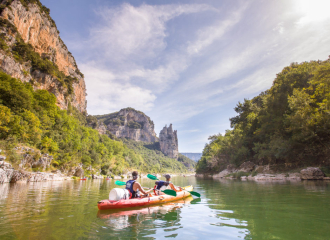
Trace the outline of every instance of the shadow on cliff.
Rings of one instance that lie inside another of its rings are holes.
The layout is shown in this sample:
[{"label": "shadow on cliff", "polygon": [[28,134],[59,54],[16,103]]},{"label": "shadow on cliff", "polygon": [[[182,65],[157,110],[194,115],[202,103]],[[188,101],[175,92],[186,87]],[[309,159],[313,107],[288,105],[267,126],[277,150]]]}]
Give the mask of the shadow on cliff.
[{"label": "shadow on cliff", "polygon": [[159,142],[155,142],[153,143],[148,143],[144,144],[144,148],[145,147],[151,150],[156,150],[161,151]]}]

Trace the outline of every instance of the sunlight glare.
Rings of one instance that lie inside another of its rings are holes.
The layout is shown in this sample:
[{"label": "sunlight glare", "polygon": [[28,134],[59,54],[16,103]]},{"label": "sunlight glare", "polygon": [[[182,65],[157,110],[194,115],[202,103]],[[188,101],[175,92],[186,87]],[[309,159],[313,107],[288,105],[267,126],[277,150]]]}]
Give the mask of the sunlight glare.
[{"label": "sunlight glare", "polygon": [[330,0],[295,0],[295,7],[299,13],[301,13],[303,16],[298,23],[303,25],[312,22],[316,22],[323,21],[329,18],[330,16],[329,12],[330,6]]}]

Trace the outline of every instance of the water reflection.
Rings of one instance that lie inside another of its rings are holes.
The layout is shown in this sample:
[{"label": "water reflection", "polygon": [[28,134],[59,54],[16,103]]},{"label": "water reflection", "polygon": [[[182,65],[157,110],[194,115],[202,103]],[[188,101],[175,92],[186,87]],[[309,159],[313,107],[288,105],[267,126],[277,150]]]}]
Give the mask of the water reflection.
[{"label": "water reflection", "polygon": [[180,220],[181,218],[180,213],[181,213],[180,209],[184,206],[189,205],[193,201],[193,197],[189,197],[184,199],[160,205],[155,205],[147,207],[139,208],[122,209],[114,210],[98,210],[97,217],[101,219],[105,219],[104,224],[108,229],[119,230],[129,228],[129,233],[130,237],[140,237],[156,233],[156,228],[167,228],[166,232],[174,231],[181,227]]},{"label": "water reflection", "polygon": [[[279,182],[260,182],[225,180],[199,179],[193,177],[179,178],[173,178],[174,184],[180,186],[194,185],[194,190],[202,194],[202,198],[193,199],[191,198],[162,205],[157,205],[141,208],[99,211],[96,204],[99,200],[108,198],[109,191],[115,186],[113,181],[96,180],[6,184],[0,184],[0,239],[131,239],[164,239],[168,238],[189,239],[329,239],[329,233],[330,211],[329,207],[330,189],[330,182],[321,181]],[[150,187],[154,185],[154,181],[140,180],[143,186]]]},{"label": "water reflection", "polygon": [[[329,183],[325,181],[263,181],[261,182],[218,179],[214,181],[202,180],[199,185],[206,187],[205,195],[207,197],[207,205],[216,212],[221,211],[222,213],[215,216],[223,220],[228,219],[229,225],[223,224],[223,222],[215,224],[218,226],[232,226],[236,228],[243,228],[249,231],[245,237],[247,239],[306,239],[306,235],[314,239],[328,239],[329,235],[325,230],[328,229],[329,211],[327,200],[329,196]],[[236,224],[232,221],[234,218],[238,224]],[[223,210],[229,210],[226,214]]]}]

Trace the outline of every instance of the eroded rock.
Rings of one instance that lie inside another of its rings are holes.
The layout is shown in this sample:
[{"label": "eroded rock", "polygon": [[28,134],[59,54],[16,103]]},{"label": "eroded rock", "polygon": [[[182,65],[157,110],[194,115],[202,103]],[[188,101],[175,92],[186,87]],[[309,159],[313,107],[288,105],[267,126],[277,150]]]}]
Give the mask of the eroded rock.
[{"label": "eroded rock", "polygon": [[178,144],[177,131],[172,129],[172,124],[171,123],[169,127],[165,126],[161,131],[159,135],[160,150],[164,153],[164,155],[168,156],[168,157],[177,159],[178,157]]},{"label": "eroded rock", "polygon": [[319,168],[315,167],[309,167],[306,169],[304,169],[300,171],[301,175],[301,179],[308,180],[317,180],[322,179],[326,176],[325,175]]},{"label": "eroded rock", "polygon": [[106,115],[100,116],[100,118],[103,118],[106,129],[104,129],[103,124],[97,124],[99,125],[97,129],[99,132],[104,134],[107,130],[119,138],[127,138],[132,139],[136,141],[149,142],[156,142],[157,138],[156,134],[154,130],[154,124],[149,117],[142,112],[136,110],[132,108],[126,108],[122,109],[118,112]]},{"label": "eroded rock", "polygon": [[[86,88],[84,79],[78,68],[74,58],[61,39],[55,24],[44,11],[42,11],[38,5],[29,3],[27,8],[18,0],[13,0],[10,5],[2,10],[0,18],[7,20],[14,25],[25,43],[29,43],[40,56],[54,62],[65,75],[78,79],[72,85],[73,89],[73,93],[70,100],[71,105],[75,107],[82,112],[86,111]],[[67,109],[68,103],[65,98],[67,91],[63,91],[62,84],[55,78],[50,75],[36,71],[32,72],[31,63],[27,62],[20,63],[10,54],[8,54],[4,51],[0,51],[0,66],[1,70],[15,78],[22,80],[24,82],[35,81],[39,84],[34,84],[34,88],[39,89],[44,89],[56,95],[58,106],[63,109]],[[11,49],[16,42],[16,33],[8,28],[0,30],[7,45]]]},{"label": "eroded rock", "polygon": [[254,171],[255,165],[256,167],[255,163],[248,161],[249,162],[245,162],[241,164],[238,170],[238,171],[247,172],[251,172],[253,169]]}]

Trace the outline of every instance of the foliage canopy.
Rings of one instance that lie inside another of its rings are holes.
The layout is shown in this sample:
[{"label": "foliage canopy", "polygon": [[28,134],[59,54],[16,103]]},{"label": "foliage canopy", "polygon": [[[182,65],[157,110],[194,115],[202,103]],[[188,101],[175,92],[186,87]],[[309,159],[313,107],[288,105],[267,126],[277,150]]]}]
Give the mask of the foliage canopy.
[{"label": "foliage canopy", "polygon": [[238,115],[230,119],[232,130],[227,130],[224,135],[218,134],[209,137],[210,142],[205,145],[202,158],[197,165],[197,172],[217,172],[224,169],[229,163],[237,166],[246,161],[250,161],[260,164],[273,164],[285,169],[308,165],[330,165],[329,155],[330,151],[330,60],[305,62],[300,64],[294,63],[282,70],[276,77],[271,88],[250,100],[246,99],[234,108]]}]

